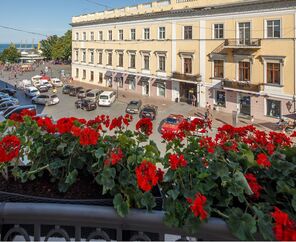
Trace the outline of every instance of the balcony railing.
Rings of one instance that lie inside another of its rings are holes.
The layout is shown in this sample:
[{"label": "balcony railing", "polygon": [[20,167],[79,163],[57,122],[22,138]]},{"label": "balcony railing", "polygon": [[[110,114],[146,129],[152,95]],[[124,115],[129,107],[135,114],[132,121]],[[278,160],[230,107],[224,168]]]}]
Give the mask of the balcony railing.
[{"label": "balcony railing", "polygon": [[249,82],[234,81],[228,80],[223,80],[222,83],[222,87],[225,88],[235,89],[247,91],[256,92],[260,92],[262,88],[262,85],[258,84],[252,84]]},{"label": "balcony railing", "polygon": [[244,48],[257,49],[261,48],[261,39],[226,39],[224,43],[224,48]]},{"label": "balcony railing", "polygon": [[195,82],[199,82],[201,77],[201,75],[194,75],[184,74],[177,72],[173,72],[171,78],[181,80],[183,80]]},{"label": "balcony railing", "polygon": [[227,226],[223,220],[216,218],[210,218],[207,223],[201,225],[198,233],[190,235],[179,229],[170,228],[165,225],[163,221],[164,215],[163,211],[153,211],[149,214],[144,210],[140,210],[132,209],[126,218],[120,218],[112,207],[81,205],[38,203],[1,203],[1,209],[0,213],[1,219],[1,241],[10,241],[14,239],[25,241],[46,241],[50,239],[58,240],[57,238],[63,239],[67,241],[95,240],[116,241],[142,241],[155,240],[159,241],[170,240],[176,240],[181,237],[182,241],[186,240],[186,236],[194,237],[198,240],[237,240],[230,232]]}]

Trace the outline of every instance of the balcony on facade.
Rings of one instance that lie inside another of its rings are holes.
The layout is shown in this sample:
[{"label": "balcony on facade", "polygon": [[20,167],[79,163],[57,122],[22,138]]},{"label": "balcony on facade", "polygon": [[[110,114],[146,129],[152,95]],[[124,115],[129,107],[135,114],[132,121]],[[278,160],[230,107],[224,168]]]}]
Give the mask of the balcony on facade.
[{"label": "balcony on facade", "polygon": [[200,82],[201,80],[201,75],[197,74],[198,75],[184,74],[177,72],[173,72],[171,78],[174,79],[186,81],[196,82]]},{"label": "balcony on facade", "polygon": [[236,81],[225,79],[221,81],[221,84],[222,88],[226,90],[236,90],[241,91],[259,93],[261,90],[262,92],[262,85],[260,84],[253,84],[249,82],[245,81]]},{"label": "balcony on facade", "polygon": [[223,44],[224,45],[224,49],[252,49],[257,50],[261,48],[261,39],[226,39]]}]

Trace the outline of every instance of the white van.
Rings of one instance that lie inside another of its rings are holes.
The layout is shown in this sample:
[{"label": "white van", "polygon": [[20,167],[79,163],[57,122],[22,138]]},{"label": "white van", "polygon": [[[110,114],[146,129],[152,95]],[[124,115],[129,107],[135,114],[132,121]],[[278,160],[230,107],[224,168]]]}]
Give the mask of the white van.
[{"label": "white van", "polygon": [[30,97],[34,97],[40,95],[40,94],[39,90],[35,87],[27,87],[25,90],[25,95]]},{"label": "white van", "polygon": [[42,79],[39,81],[40,85],[45,86],[50,89],[51,88],[53,88],[53,85],[51,83],[50,84],[48,80]]},{"label": "white van", "polygon": [[40,82],[40,81],[42,77],[42,76],[37,75],[35,77],[34,75],[31,79],[32,83],[35,87],[37,87],[41,85]]},{"label": "white van", "polygon": [[26,88],[33,85],[31,80],[23,80],[17,83],[17,88],[24,90]]},{"label": "white van", "polygon": [[60,79],[56,78],[52,78],[51,81],[52,85],[56,87],[62,87],[63,85],[63,83]]},{"label": "white van", "polygon": [[116,93],[113,91],[104,91],[104,92],[100,94],[99,99],[99,106],[110,106],[115,102],[116,98]]}]

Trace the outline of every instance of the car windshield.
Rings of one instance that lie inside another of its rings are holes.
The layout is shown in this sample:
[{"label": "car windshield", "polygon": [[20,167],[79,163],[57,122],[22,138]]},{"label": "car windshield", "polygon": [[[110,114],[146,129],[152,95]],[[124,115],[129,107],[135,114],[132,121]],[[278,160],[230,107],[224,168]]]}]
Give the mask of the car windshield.
[{"label": "car windshield", "polygon": [[105,95],[101,95],[100,98],[100,99],[107,100],[109,97]]},{"label": "car windshield", "polygon": [[155,111],[151,108],[146,108],[142,111],[147,112],[153,112]]},{"label": "car windshield", "polygon": [[31,90],[31,93],[35,93],[39,91],[37,90]]},{"label": "car windshield", "polygon": [[87,93],[87,97],[95,97],[95,94],[93,93]]},{"label": "car windshield", "polygon": [[130,105],[138,105],[140,103],[137,101],[132,101],[131,100]]},{"label": "car windshield", "polygon": [[166,120],[167,123],[172,124],[176,124],[177,123],[177,119],[176,118],[168,117]]},{"label": "car windshield", "polygon": [[59,96],[55,95],[52,95],[51,98],[57,98]]}]

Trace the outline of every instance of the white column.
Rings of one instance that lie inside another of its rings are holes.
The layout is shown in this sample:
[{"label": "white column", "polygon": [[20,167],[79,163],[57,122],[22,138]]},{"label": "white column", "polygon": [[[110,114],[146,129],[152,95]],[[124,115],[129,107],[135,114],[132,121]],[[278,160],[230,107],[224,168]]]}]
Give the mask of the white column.
[{"label": "white column", "polygon": [[[176,66],[177,50],[177,43],[176,38],[177,40],[176,27],[176,21],[172,21],[172,41],[171,48],[172,46],[171,53],[171,67],[172,73],[176,71],[177,70]],[[179,82],[173,81],[172,82],[172,101],[175,101],[177,97],[178,99],[179,97]]]},{"label": "white column", "polygon": [[204,20],[200,20],[200,25],[199,40],[200,38],[199,45],[199,53],[200,51],[199,59],[200,71],[201,79],[201,83],[200,92],[201,93],[197,94],[201,96],[198,99],[200,102],[199,106],[204,107],[206,106],[206,90],[205,85],[206,65],[206,21]]}]

